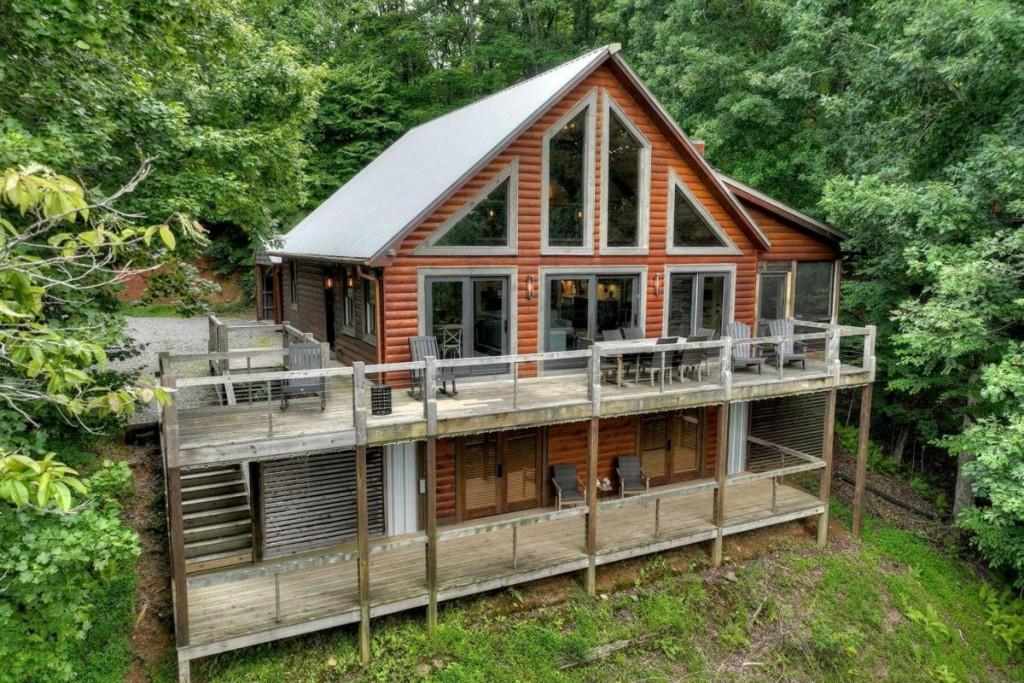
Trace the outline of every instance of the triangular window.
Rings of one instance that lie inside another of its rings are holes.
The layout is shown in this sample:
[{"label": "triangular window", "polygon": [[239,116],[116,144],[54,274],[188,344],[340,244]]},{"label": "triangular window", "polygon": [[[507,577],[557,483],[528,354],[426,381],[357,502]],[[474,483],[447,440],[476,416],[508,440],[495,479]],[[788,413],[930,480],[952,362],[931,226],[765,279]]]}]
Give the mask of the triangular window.
[{"label": "triangular window", "polygon": [[671,176],[672,197],[670,211],[671,239],[670,250],[684,253],[735,254],[740,252],[715,220],[699,203],[674,172]]},{"label": "triangular window", "polygon": [[508,204],[510,179],[506,178],[432,244],[435,246],[448,247],[452,246],[465,247],[503,247],[508,245]]}]

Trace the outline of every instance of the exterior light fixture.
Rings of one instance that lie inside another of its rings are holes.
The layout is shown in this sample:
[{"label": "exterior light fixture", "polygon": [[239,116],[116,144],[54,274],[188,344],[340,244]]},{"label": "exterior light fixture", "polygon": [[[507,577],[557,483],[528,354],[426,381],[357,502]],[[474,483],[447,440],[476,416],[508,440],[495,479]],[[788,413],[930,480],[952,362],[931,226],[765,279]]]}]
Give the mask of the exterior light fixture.
[{"label": "exterior light fixture", "polygon": [[534,297],[534,277],[531,273],[531,275],[527,275],[526,282],[526,299],[531,301]]},{"label": "exterior light fixture", "polygon": [[354,279],[351,273],[351,271],[347,271],[346,284],[347,288],[351,290],[355,287]]},{"label": "exterior light fixture", "polygon": [[662,294],[664,290],[662,282],[663,278],[661,273],[654,273],[654,284],[653,286],[654,294],[658,295]]},{"label": "exterior light fixture", "polygon": [[334,285],[334,281],[333,277],[329,276],[325,278],[325,288],[328,289],[333,289]]}]

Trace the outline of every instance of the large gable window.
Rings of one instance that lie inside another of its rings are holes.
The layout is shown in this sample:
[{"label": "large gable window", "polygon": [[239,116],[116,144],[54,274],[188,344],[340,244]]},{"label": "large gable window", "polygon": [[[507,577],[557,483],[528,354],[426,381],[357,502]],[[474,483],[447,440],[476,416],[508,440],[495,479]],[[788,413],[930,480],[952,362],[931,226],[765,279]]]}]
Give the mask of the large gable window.
[{"label": "large gable window", "polygon": [[647,208],[648,200],[650,144],[610,96],[605,94],[605,119],[606,126],[603,138],[602,191],[602,248],[606,250],[644,250],[647,245]]},{"label": "large gable window", "polygon": [[551,252],[576,253],[590,250],[592,237],[592,193],[587,189],[593,186],[593,173],[590,150],[593,146],[593,124],[596,95],[592,93],[550,129],[544,136],[543,203],[544,250]]},{"label": "large gable window", "polygon": [[669,252],[681,254],[740,254],[738,250],[718,224],[676,174],[670,171],[668,224],[670,228]]},{"label": "large gable window", "polygon": [[416,249],[417,253],[428,254],[469,254],[486,255],[515,253],[517,214],[517,175],[518,161],[515,160],[489,182],[468,202],[443,223]]}]

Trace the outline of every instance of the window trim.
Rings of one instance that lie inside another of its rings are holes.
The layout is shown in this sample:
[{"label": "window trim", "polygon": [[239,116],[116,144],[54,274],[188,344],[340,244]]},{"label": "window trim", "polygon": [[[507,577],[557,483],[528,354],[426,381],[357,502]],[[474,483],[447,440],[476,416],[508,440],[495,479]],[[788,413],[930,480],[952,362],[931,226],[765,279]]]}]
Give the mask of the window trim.
[{"label": "window trim", "polygon": [[[537,349],[545,349],[544,343],[549,306],[547,285],[549,277],[589,275],[601,276],[606,275],[630,275],[638,277],[639,295],[637,326],[646,331],[646,321],[648,286],[647,282],[648,272],[648,265],[637,265],[615,266],[592,264],[593,265],[571,267],[559,266],[542,267],[538,269],[538,289],[537,304],[538,308]],[[552,374],[550,370],[546,372],[540,363],[539,374]]]},{"label": "window trim", "polygon": [[[601,162],[600,249],[601,254],[646,255],[649,250],[649,242],[652,146],[650,141],[638,128],[607,90],[602,90],[603,105],[602,110],[603,123],[602,128]],[[608,232],[609,139],[610,131],[610,120],[613,113],[641,145],[641,163],[639,177],[639,200],[637,216],[637,246],[609,246],[607,242]]]},{"label": "window trim", "polygon": [[417,310],[418,314],[417,335],[422,336],[426,335],[427,307],[427,291],[426,287],[428,278],[458,277],[508,277],[509,296],[508,315],[509,332],[508,337],[510,355],[516,355],[518,347],[518,294],[519,286],[518,267],[504,267],[472,266],[474,267],[417,267]]},{"label": "window trim", "polygon": [[[670,167],[668,180],[666,234],[666,252],[671,255],[742,255],[741,251],[699,200],[690,188],[682,180],[673,168]],[[678,187],[706,224],[719,239],[723,242],[723,246],[711,247],[680,247],[674,245],[675,191]]]},{"label": "window trim", "polygon": [[[361,338],[364,342],[375,345],[377,342],[377,319],[376,310],[380,305],[380,300],[378,282],[375,278],[362,277],[362,287],[363,327]],[[375,299],[373,316],[369,316],[370,299],[368,295],[368,288],[372,288],[377,289]],[[370,331],[369,320],[372,320],[372,324],[373,332]]]},{"label": "window trim", "polygon": [[[348,269],[342,269],[340,276],[342,308],[341,321],[340,327],[342,334],[354,337],[356,336],[356,305],[357,301],[356,296],[355,287],[349,287],[347,283],[349,275]],[[348,294],[352,290],[351,304],[352,308],[350,321],[348,314],[349,299]]]},{"label": "window trim", "polygon": [[791,299],[788,305],[787,310],[789,317],[797,319],[796,309],[797,291],[797,283],[798,271],[801,264],[828,264],[831,269],[830,278],[830,289],[828,318],[833,325],[837,316],[837,308],[836,301],[838,289],[837,274],[838,269],[837,265],[837,261],[829,259],[811,259],[809,260],[795,260],[792,262],[791,277],[792,282]]},{"label": "window trim", "polygon": [[[517,156],[469,200],[434,230],[412,252],[418,255],[516,255],[518,250],[518,169],[519,156]],[[509,180],[509,189],[506,205],[506,244],[502,246],[460,246],[436,244],[505,180]]]},{"label": "window trim", "polygon": [[292,310],[298,310],[298,268],[296,260],[289,260],[289,303]]},{"label": "window trim", "polygon": [[[593,254],[595,175],[594,167],[596,139],[597,90],[595,87],[544,133],[541,146],[541,255],[568,255]],[[549,151],[550,141],[564,126],[584,109],[587,109],[583,167],[584,173],[584,193],[583,246],[549,246],[549,186],[550,182]]]},{"label": "window trim", "polygon": [[[699,276],[703,274],[726,275],[725,296],[725,304],[727,309],[723,315],[723,325],[735,322],[735,309],[737,268],[736,264],[708,264],[706,265],[666,265],[664,271],[664,288],[662,319],[662,336],[669,337],[669,323],[671,296],[671,275],[676,274],[687,274]],[[693,305],[692,310],[696,311],[697,307]]]}]

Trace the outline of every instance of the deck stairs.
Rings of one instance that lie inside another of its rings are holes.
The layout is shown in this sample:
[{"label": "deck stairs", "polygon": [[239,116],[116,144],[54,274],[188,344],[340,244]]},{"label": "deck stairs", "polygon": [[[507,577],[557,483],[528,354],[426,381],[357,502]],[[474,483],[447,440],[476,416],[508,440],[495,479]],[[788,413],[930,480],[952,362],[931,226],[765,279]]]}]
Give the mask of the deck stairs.
[{"label": "deck stairs", "polygon": [[249,563],[253,561],[252,515],[247,481],[241,465],[232,464],[183,472],[182,477],[182,507],[183,511],[186,572],[191,573]]}]

